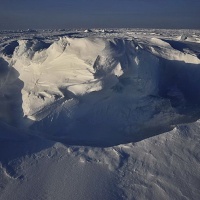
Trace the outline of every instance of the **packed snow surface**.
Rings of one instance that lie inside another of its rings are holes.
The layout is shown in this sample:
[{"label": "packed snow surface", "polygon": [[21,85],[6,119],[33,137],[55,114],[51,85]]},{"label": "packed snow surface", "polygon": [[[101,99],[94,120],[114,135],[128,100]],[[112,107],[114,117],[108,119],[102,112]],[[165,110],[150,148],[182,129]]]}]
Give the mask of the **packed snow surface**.
[{"label": "packed snow surface", "polygon": [[193,199],[200,199],[199,187],[200,183],[200,84],[200,31],[196,30],[106,29],[90,29],[86,30],[50,30],[0,31],[0,199],[4,200],[21,199],[56,199],[60,200],[93,199]]}]

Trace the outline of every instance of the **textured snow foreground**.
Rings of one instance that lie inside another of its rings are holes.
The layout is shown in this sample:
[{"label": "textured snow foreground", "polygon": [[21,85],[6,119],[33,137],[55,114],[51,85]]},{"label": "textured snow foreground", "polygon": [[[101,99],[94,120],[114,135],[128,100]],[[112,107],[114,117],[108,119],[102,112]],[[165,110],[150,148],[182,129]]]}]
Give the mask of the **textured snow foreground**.
[{"label": "textured snow foreground", "polygon": [[200,94],[200,31],[190,30],[154,30],[121,29],[117,30],[74,30],[36,31],[32,30],[15,32],[7,31],[0,32],[0,200],[35,200],[56,199],[60,200],[97,199],[166,199],[176,199],[195,200],[200,199]]}]

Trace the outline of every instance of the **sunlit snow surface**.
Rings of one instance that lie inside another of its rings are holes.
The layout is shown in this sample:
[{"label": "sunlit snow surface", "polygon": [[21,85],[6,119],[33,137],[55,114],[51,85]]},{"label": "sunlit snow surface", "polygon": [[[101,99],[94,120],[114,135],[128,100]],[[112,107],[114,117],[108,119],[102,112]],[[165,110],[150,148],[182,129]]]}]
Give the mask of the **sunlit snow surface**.
[{"label": "sunlit snow surface", "polygon": [[106,29],[90,30],[53,30],[1,31],[0,36],[0,199],[73,199],[196,199],[200,199],[199,187],[200,183],[200,87],[200,31],[196,30]]}]

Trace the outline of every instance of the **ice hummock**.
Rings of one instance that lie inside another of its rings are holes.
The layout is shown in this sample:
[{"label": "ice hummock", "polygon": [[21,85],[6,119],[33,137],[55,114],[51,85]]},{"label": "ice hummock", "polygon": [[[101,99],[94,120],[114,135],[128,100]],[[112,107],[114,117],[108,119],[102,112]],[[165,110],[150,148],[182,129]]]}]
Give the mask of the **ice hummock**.
[{"label": "ice hummock", "polygon": [[102,31],[94,30],[90,33],[86,33],[82,30],[61,31],[57,30],[11,33],[7,32],[1,36],[0,83],[0,173],[0,199],[26,199],[28,194],[31,199],[64,199],[68,197],[72,199],[150,199],[180,199],[184,198],[197,199],[199,195],[198,188],[199,184],[199,118],[200,88],[198,82],[200,76],[199,63],[199,56],[198,31],[185,34],[191,36],[189,40],[176,40],[181,31],[165,30],[115,30]]}]

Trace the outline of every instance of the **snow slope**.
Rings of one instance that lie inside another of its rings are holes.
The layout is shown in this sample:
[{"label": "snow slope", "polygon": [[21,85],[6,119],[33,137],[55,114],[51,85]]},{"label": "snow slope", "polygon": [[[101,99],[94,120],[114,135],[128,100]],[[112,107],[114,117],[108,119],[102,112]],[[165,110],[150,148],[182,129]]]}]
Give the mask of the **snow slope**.
[{"label": "snow slope", "polygon": [[200,75],[200,56],[199,31],[185,30],[183,35],[180,30],[141,30],[137,29],[95,30],[90,31],[78,30],[33,31],[1,32],[0,57],[0,159],[0,199],[200,199],[200,193],[198,188],[200,184],[199,151],[200,87],[198,83]]}]

